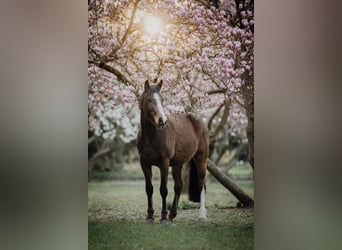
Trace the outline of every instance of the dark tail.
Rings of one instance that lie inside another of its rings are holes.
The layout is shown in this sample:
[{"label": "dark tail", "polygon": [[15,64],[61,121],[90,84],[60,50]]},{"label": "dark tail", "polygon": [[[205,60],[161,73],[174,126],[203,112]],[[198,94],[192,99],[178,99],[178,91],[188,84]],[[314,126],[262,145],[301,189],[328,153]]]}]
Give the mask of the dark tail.
[{"label": "dark tail", "polygon": [[189,197],[189,200],[195,202],[200,202],[201,186],[200,188],[198,173],[195,161],[192,158],[189,163],[190,165],[189,187],[188,193]]}]

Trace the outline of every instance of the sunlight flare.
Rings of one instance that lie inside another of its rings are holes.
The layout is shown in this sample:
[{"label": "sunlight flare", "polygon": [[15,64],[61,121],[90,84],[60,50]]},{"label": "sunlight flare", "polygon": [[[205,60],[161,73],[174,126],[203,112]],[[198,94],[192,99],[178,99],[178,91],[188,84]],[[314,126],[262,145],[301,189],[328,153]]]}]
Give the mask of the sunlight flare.
[{"label": "sunlight flare", "polygon": [[153,36],[158,34],[161,32],[162,24],[162,20],[154,16],[146,16],[143,21],[144,29],[147,34],[153,35]]}]

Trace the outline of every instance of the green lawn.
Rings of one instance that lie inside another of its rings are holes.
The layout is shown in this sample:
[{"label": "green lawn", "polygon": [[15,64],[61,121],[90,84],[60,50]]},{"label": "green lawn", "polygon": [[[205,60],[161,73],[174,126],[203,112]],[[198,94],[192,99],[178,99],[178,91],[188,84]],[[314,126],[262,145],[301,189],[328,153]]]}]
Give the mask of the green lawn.
[{"label": "green lawn", "polygon": [[[237,200],[222,186],[215,181],[207,181],[206,203],[208,220],[204,222],[198,220],[199,204],[187,201],[187,194],[182,194],[178,214],[174,222],[163,226],[159,224],[161,208],[161,198],[159,194],[159,180],[153,180],[154,194],[155,224],[145,224],[144,220],[146,214],[147,204],[144,181],[122,181],[88,182],[88,243],[89,249],[245,249],[253,249],[254,226],[254,216],[253,209],[236,209]],[[253,197],[253,182],[237,182],[247,193]],[[169,191],[168,204],[173,200],[173,182],[169,181],[168,186]]]}]

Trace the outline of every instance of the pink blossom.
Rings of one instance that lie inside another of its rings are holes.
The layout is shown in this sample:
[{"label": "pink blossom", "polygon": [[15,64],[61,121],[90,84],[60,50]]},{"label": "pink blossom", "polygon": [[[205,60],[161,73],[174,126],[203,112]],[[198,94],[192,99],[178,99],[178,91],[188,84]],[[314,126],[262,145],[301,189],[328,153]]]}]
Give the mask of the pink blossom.
[{"label": "pink blossom", "polygon": [[234,45],[235,49],[237,49],[241,47],[241,42],[239,41],[234,41]]},{"label": "pink blossom", "polygon": [[247,27],[249,26],[249,23],[247,19],[242,19],[242,21],[241,21],[244,26]]},{"label": "pink blossom", "polygon": [[[163,30],[164,34],[159,36],[158,44],[150,41],[142,31],[129,33],[121,46],[122,37],[129,22],[132,1],[124,1],[115,1],[109,7],[106,1],[98,1],[98,6],[102,6],[100,11],[94,10],[89,11],[88,45],[101,58],[94,58],[89,54],[89,60],[99,61],[106,58],[114,49],[119,48],[110,58],[116,58],[107,64],[119,71],[128,79],[129,83],[123,82],[111,73],[99,68],[96,64],[88,66],[88,82],[89,94],[88,103],[90,112],[98,112],[98,117],[89,118],[89,125],[101,135],[101,127],[105,128],[104,124],[105,110],[115,107],[114,111],[122,108],[122,113],[128,112],[131,107],[139,108],[135,92],[139,91],[140,96],[143,90],[143,81],[147,78],[152,79],[156,77],[164,80],[163,93],[167,111],[171,113],[185,113],[184,105],[190,105],[191,111],[209,117],[228,96],[234,96],[233,100],[240,95],[241,87],[244,83],[240,78],[243,73],[253,74],[253,53],[254,35],[249,28],[249,25],[254,25],[253,15],[251,11],[244,12],[242,3],[235,11],[234,1],[221,1],[222,6],[221,10],[214,8],[207,9],[195,2],[189,5],[180,0],[176,5],[174,0],[158,1],[141,1],[138,7],[139,11],[150,10],[156,11],[166,21]],[[229,122],[233,124],[232,132],[239,133],[245,121],[240,113],[234,112],[235,120],[229,117]],[[230,24],[229,20],[236,11],[241,11],[245,28]],[[226,95],[209,95],[205,93],[216,88],[227,90]],[[103,15],[109,16],[115,13],[115,18],[108,23],[108,19],[103,19]],[[189,103],[189,95],[196,99],[196,103]],[[159,68],[159,59],[163,60],[163,66]],[[120,17],[120,22],[114,19]],[[204,74],[199,74],[203,68]],[[152,52],[146,54],[146,50]]]},{"label": "pink blossom", "polygon": [[203,68],[201,66],[200,64],[195,64],[194,68],[199,71]]}]

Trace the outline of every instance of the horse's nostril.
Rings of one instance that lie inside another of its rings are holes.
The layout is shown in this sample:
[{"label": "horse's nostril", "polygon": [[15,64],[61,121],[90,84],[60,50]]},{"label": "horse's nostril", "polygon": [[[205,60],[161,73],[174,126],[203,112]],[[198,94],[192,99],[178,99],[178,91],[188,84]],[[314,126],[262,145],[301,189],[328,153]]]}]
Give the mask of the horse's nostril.
[{"label": "horse's nostril", "polygon": [[167,120],[164,121],[161,117],[160,119],[159,117],[158,124],[160,127],[165,127],[167,123]]},{"label": "horse's nostril", "polygon": [[160,126],[164,125],[162,118],[159,118],[159,125],[162,125]]}]

